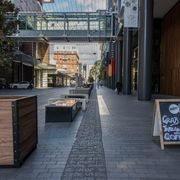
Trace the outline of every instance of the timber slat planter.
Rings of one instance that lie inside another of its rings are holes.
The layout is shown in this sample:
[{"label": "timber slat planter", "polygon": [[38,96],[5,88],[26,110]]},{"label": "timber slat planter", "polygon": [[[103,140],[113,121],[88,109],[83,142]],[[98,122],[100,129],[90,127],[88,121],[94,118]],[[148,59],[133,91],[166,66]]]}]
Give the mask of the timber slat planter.
[{"label": "timber slat planter", "polygon": [[19,167],[31,152],[36,148],[37,144],[37,138],[38,140],[37,133],[37,97],[35,96],[29,96],[31,97],[23,96],[0,96],[0,167]]}]

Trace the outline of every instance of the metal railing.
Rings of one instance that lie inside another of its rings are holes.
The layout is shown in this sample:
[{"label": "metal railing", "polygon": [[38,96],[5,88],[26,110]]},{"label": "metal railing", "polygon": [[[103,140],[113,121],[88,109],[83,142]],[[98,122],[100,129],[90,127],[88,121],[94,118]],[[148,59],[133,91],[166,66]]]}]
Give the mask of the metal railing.
[{"label": "metal railing", "polygon": [[[43,38],[46,40],[64,39],[68,41],[69,40],[76,40],[80,41],[82,40],[89,41],[98,40],[96,39],[107,41],[105,40],[110,39],[116,36],[116,28],[114,23],[115,21],[115,17],[113,13],[109,13],[105,11],[99,12],[82,12],[54,13],[56,12],[50,13],[37,13],[22,12],[18,14],[17,18],[19,23],[17,27],[17,31],[10,37],[28,39],[33,38],[38,40]],[[13,18],[9,16],[9,18]]]}]

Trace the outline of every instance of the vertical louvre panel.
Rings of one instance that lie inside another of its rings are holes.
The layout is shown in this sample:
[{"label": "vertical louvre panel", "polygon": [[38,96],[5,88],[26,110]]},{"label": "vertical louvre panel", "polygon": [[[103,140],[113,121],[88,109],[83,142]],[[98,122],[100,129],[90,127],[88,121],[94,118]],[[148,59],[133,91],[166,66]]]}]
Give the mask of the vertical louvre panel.
[{"label": "vertical louvre panel", "polygon": [[162,24],[162,29],[161,46],[161,50],[160,69],[161,73],[160,80],[160,85],[161,93],[164,94],[174,95],[179,96],[180,94],[180,12],[180,1],[165,17]]}]

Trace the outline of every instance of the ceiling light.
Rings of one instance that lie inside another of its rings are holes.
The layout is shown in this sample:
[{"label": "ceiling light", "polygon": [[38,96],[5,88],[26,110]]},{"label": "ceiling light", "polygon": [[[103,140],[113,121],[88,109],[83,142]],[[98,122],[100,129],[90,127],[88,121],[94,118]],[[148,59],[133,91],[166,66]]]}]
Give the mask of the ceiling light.
[{"label": "ceiling light", "polygon": [[54,0],[42,0],[42,3],[54,3]]}]

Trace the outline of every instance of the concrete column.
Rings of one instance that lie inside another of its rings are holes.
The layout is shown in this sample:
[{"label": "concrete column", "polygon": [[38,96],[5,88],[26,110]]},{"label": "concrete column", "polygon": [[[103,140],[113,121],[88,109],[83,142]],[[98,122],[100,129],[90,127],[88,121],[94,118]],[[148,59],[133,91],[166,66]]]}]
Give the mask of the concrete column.
[{"label": "concrete column", "polygon": [[105,86],[108,87],[108,81],[107,77],[108,79],[107,74],[107,67],[106,69],[105,72],[106,70],[105,75]]},{"label": "concrete column", "polygon": [[153,16],[153,0],[140,0],[140,18],[139,37],[139,64],[138,83],[138,100],[150,100],[151,98],[151,86],[152,66],[152,36]]},{"label": "concrete column", "polygon": [[12,61],[12,69],[11,82],[14,82],[14,77],[15,71],[14,68],[15,70],[14,63],[16,62]]},{"label": "concrete column", "polygon": [[41,85],[41,80],[42,82],[41,77],[41,70],[37,70],[37,87],[39,87],[40,89]]},{"label": "concrete column", "polygon": [[67,86],[67,75],[65,75],[66,79],[66,88]]},{"label": "concrete column", "polygon": [[22,62],[21,64],[21,81],[25,80],[24,79],[24,66]]},{"label": "concrete column", "polygon": [[118,40],[115,44],[115,85],[118,80],[118,76],[119,78],[118,73],[119,75],[118,68],[118,62],[119,64],[118,59],[118,52],[119,54],[118,49]]},{"label": "concrete column", "polygon": [[[111,46],[111,40],[109,43],[109,52],[108,61],[110,65],[111,63],[111,51],[112,47]],[[108,87],[111,88],[112,88],[112,76],[109,76],[108,80],[109,78],[109,82],[108,85],[109,83]],[[109,67],[109,65],[107,66]],[[108,69],[109,72],[109,68]]]},{"label": "concrete column", "polygon": [[117,73],[117,82],[118,80],[121,84],[122,82],[122,53],[123,55],[122,51],[123,47],[122,49],[123,45],[123,41],[121,40],[117,42],[117,57],[118,65],[117,70],[118,68]]},{"label": "concrete column", "polygon": [[122,86],[122,90],[123,94],[131,94],[131,65],[132,51],[131,47],[132,41],[132,33],[128,28],[124,28],[123,45],[123,71]]},{"label": "concrete column", "polygon": [[42,87],[44,87],[44,88],[48,87],[48,83],[47,78],[48,80],[48,74],[47,70],[43,70],[42,75]]},{"label": "concrete column", "polygon": [[117,73],[113,71],[116,69],[114,69],[116,65],[115,66],[116,62],[116,43],[114,43],[116,42],[112,43],[111,56],[112,71],[112,89],[115,89],[115,84],[116,80],[115,82],[115,76],[116,74],[114,73]]},{"label": "concrete column", "polygon": [[112,8],[113,3],[112,0],[109,0],[107,1],[108,5],[107,3],[108,7],[108,10],[111,10]]}]

